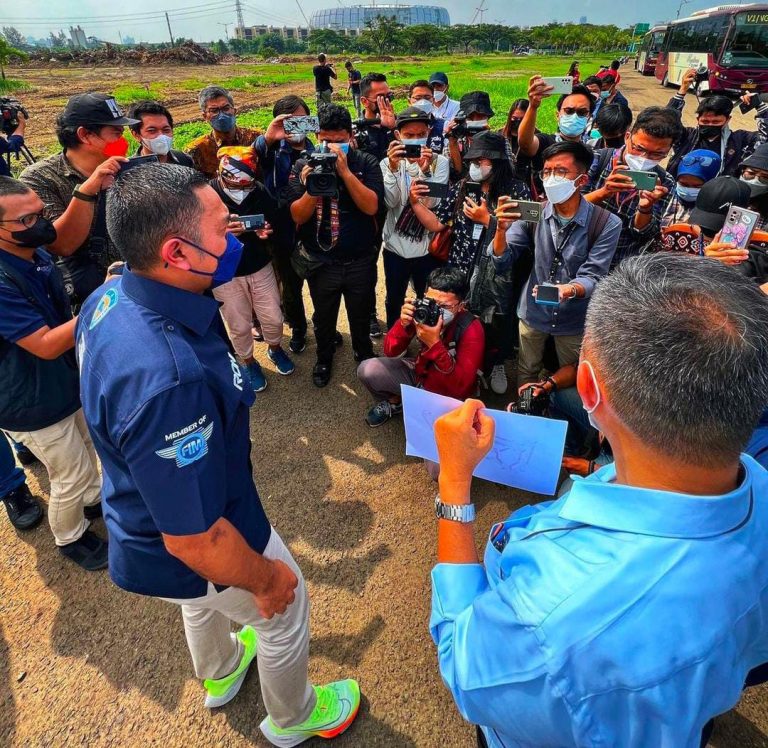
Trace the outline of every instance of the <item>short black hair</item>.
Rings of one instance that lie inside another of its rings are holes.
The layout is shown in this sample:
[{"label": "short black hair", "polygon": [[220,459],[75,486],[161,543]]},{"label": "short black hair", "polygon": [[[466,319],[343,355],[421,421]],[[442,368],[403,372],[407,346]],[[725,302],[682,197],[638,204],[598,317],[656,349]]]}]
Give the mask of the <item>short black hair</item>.
[{"label": "short black hair", "polygon": [[640,112],[633,125],[631,132],[635,133],[641,130],[650,136],[663,139],[671,139],[674,144],[681,136],[683,129],[679,112],[666,107],[652,106],[644,109]]},{"label": "short black hair", "polygon": [[549,146],[541,153],[542,163],[554,157],[562,155],[571,155],[578,168],[585,173],[589,171],[594,159],[594,153],[592,149],[583,143],[576,141],[562,141]]},{"label": "short black hair", "polygon": [[387,77],[384,73],[371,72],[362,77],[360,84],[360,92],[363,97],[367,97],[370,92],[373,83],[387,82]]},{"label": "short black hair", "polygon": [[160,103],[155,101],[145,100],[132,105],[128,113],[128,117],[139,120],[137,124],[130,126],[131,131],[135,133],[139,132],[143,124],[142,115],[158,115],[166,117],[172,129],[174,126],[173,118],[170,111]]},{"label": "short black hair", "polygon": [[408,95],[409,99],[413,95],[413,91],[417,88],[427,88],[434,93],[434,86],[428,80],[424,79],[420,79],[415,81],[409,86]]},{"label": "short black hair", "polygon": [[193,240],[199,240],[198,227],[203,209],[196,191],[207,185],[207,178],[197,170],[173,164],[156,163],[138,166],[119,177],[107,192],[106,219],[109,235],[128,264],[135,270],[148,270],[160,262],[159,249],[165,238],[179,233]]},{"label": "short black hair", "polygon": [[105,125],[71,125],[67,124],[63,114],[61,114],[56,117],[55,131],[58,141],[64,150],[77,148],[82,145],[82,141],[77,137],[77,130],[81,127],[87,132],[99,135]]},{"label": "short black hair", "polygon": [[427,288],[447,293],[453,293],[456,297],[463,301],[468,290],[468,286],[466,274],[455,266],[445,266],[437,268],[430,272],[427,281]]},{"label": "short black hair", "polygon": [[345,67],[352,67],[353,65],[352,61],[351,60],[347,60],[344,64]]},{"label": "short black hair", "polygon": [[614,70],[618,70],[619,69],[621,64],[619,60],[613,60],[610,65],[610,69]]},{"label": "short black hair", "polygon": [[352,134],[352,121],[351,116],[347,108],[338,104],[325,104],[319,108],[318,112],[319,122],[319,129],[327,131],[346,131]]},{"label": "short black hair", "polygon": [[616,84],[616,77],[611,74],[607,74],[598,80],[602,81],[601,82],[601,88],[611,87]]},{"label": "short black hair", "polygon": [[590,113],[593,112],[595,105],[595,100],[591,92],[584,85],[578,84],[573,86],[571,93],[561,95],[557,102],[556,108],[559,112],[562,107],[563,103],[568,96],[578,95],[582,95],[589,101]]},{"label": "short black hair", "polygon": [[585,87],[589,85],[596,85],[602,88],[602,80],[599,76],[592,75],[581,81],[581,85]]},{"label": "short black hair", "polygon": [[625,105],[621,103],[615,102],[601,107],[594,121],[595,128],[599,130],[601,134],[608,133],[614,134],[617,133],[623,134],[628,130],[632,123],[633,116],[631,110]]},{"label": "short black hair", "polygon": [[317,59],[319,62],[323,62],[326,60],[326,56],[324,53],[320,53],[319,55],[318,53]]},{"label": "short black hair", "polygon": [[705,113],[730,117],[733,109],[733,103],[728,97],[720,95],[712,95],[701,99],[696,111],[697,116]]},{"label": "short black hair", "polygon": [[2,218],[4,214],[4,210],[2,202],[3,197],[14,195],[24,195],[33,190],[24,183],[18,180],[8,176],[0,176],[0,218]]},{"label": "short black hair", "polygon": [[296,95],[287,95],[277,100],[274,104],[272,112],[273,117],[276,117],[280,115],[291,114],[301,106],[309,116],[310,110],[308,105],[304,99]]}]

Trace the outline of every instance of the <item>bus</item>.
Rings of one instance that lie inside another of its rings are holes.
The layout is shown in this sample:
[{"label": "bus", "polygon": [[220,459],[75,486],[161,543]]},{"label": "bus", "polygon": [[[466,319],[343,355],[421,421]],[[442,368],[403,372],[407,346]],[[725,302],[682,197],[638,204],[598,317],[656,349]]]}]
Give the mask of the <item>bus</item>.
[{"label": "bus", "polygon": [[635,61],[635,69],[643,75],[652,75],[655,71],[658,54],[662,47],[668,25],[657,25],[650,29],[643,37],[638,49]]},{"label": "bus", "polygon": [[697,94],[709,90],[733,97],[750,91],[768,92],[768,3],[720,6],[697,12],[688,17],[671,23],[668,28],[655,66],[655,76],[661,84],[679,86],[686,70],[693,67],[707,72],[706,80],[696,81]]}]

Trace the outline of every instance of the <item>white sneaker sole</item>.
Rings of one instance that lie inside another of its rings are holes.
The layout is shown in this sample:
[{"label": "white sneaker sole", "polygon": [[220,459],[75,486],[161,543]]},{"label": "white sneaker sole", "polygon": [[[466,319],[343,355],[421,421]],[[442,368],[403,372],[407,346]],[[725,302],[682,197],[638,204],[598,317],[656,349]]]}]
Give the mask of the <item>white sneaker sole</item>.
[{"label": "white sneaker sole", "polygon": [[[224,695],[216,697],[206,694],[204,706],[209,709],[222,707],[231,701],[237,696],[248,673],[256,657],[254,657],[248,667],[236,680]],[[236,635],[233,631],[230,635],[233,640],[236,640]]]}]

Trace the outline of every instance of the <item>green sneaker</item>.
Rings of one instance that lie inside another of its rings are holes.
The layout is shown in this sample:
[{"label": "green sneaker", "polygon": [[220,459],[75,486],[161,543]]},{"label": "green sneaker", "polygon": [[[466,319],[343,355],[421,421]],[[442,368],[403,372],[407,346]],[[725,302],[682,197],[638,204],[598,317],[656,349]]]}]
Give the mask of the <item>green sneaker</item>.
[{"label": "green sneaker", "polygon": [[230,674],[220,679],[204,679],[204,686],[206,690],[205,707],[210,708],[215,708],[223,706],[233,699],[238,693],[247,674],[250,665],[256,656],[258,644],[258,635],[253,627],[247,625],[231,637],[239,639],[244,648],[244,653],[236,670]]},{"label": "green sneaker", "polygon": [[315,736],[327,739],[333,738],[344,732],[353,722],[358,712],[360,703],[360,691],[358,683],[353,678],[331,683],[325,686],[314,686],[317,697],[317,703],[311,715],[301,724],[285,728],[278,727],[268,715],[262,722],[260,728],[263,734],[272,744],[281,748],[291,748]]}]

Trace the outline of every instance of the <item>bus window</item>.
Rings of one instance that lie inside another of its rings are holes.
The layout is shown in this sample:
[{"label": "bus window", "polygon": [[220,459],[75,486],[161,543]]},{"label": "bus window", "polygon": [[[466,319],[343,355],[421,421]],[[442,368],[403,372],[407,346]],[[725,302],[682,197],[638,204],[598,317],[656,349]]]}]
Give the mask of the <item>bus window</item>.
[{"label": "bus window", "polygon": [[729,36],[722,58],[722,64],[732,67],[768,67],[768,15],[762,14],[739,13],[736,17],[735,25],[732,32]]}]

